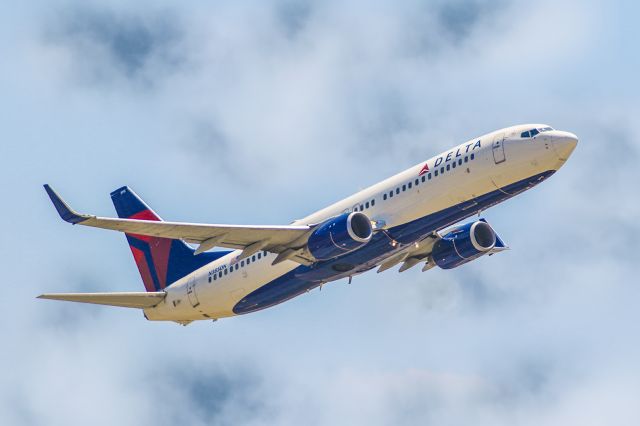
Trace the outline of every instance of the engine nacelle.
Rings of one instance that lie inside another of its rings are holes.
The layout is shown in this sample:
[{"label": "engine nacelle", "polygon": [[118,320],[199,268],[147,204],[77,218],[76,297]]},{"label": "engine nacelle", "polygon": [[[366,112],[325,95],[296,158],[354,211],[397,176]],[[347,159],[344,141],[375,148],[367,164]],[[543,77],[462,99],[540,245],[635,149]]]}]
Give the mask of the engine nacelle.
[{"label": "engine nacelle", "polygon": [[363,246],[371,240],[373,231],[371,223],[369,219],[365,214],[358,212],[350,212],[329,219],[317,227],[309,238],[307,244],[309,252],[318,260],[326,260],[338,257],[351,252]]},{"label": "engine nacelle", "polygon": [[435,243],[432,253],[432,257],[436,265],[444,269],[451,269],[459,266],[486,254],[494,248],[498,239],[494,231],[489,224],[481,220],[464,225],[453,230],[448,233]]}]

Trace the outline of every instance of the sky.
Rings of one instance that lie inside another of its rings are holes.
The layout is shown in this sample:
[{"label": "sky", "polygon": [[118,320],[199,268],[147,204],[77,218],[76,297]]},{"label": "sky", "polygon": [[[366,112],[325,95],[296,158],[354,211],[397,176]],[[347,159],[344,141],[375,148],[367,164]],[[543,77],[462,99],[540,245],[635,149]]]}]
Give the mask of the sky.
[{"label": "sky", "polygon": [[[638,194],[640,142],[636,129],[639,108],[638,5],[629,1],[365,1],[128,2],[54,0],[12,3],[0,16],[0,157],[3,285],[1,335],[0,425],[236,425],[388,425],[588,425],[640,423],[639,263],[636,247],[640,235]],[[286,224],[469,139],[503,127],[536,121],[578,134],[580,143],[566,166],[544,184],[483,214],[513,250],[451,270],[369,273],[327,285],[274,308],[244,316],[183,326],[145,321],[140,311],[37,300],[42,292],[141,291],[143,286],[122,234],[68,226],[59,219],[40,185],[49,183],[78,210],[106,216],[114,214],[108,192],[124,184],[133,187],[164,219],[213,223]]]}]

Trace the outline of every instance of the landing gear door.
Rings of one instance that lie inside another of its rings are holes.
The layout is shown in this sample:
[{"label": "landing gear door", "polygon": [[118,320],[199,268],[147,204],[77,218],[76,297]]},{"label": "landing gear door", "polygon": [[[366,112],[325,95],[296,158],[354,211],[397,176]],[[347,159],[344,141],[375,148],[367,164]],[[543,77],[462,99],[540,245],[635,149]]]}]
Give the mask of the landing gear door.
[{"label": "landing gear door", "polygon": [[504,145],[505,133],[500,134],[496,135],[493,141],[492,146],[493,156],[495,164],[499,164],[506,161],[506,158],[504,149]]},{"label": "landing gear door", "polygon": [[188,279],[187,286],[187,295],[189,300],[191,304],[194,308],[198,306],[199,305],[199,301],[196,294],[196,283],[195,274]]}]

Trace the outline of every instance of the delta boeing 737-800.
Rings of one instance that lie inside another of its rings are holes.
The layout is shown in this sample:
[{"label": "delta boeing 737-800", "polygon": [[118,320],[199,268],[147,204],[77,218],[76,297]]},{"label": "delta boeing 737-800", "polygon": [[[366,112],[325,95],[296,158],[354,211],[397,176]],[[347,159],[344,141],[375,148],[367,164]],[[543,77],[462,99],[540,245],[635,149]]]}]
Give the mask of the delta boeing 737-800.
[{"label": "delta boeing 737-800", "polygon": [[[331,281],[346,279],[378,267],[378,273],[398,265],[400,273],[421,263],[423,272],[436,266],[445,269],[452,269],[485,255],[501,251],[507,248],[491,226],[482,217],[464,224],[458,223],[535,186],[554,174],[565,163],[577,144],[577,136],[568,132],[555,130],[546,125],[532,124],[509,127],[470,140],[289,225],[271,226],[201,224],[164,221],[127,186],[110,193],[119,218],[111,218],[80,214],[71,209],[48,184],[45,188],[61,218],[69,223],[124,232],[147,292],[78,293],[44,294],[39,298],[91,303],[142,309],[147,320],[177,322],[185,325],[195,320],[216,319],[254,312],[281,303]],[[208,251],[216,247],[233,250]]]}]

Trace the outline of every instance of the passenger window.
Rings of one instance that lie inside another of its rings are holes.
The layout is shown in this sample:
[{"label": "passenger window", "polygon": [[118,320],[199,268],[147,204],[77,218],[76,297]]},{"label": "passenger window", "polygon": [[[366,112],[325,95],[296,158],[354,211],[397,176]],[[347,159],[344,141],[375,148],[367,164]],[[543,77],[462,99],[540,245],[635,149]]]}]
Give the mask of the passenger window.
[{"label": "passenger window", "polygon": [[403,192],[406,191],[406,184],[402,186],[402,190]]},{"label": "passenger window", "polygon": [[360,205],[359,210],[359,211],[363,211],[364,209],[364,205]]},{"label": "passenger window", "polygon": [[424,174],[421,178],[422,182],[424,183],[426,181],[426,177]]},{"label": "passenger window", "polygon": [[210,275],[208,278],[208,282],[211,283],[212,282],[212,278]]},{"label": "passenger window", "polygon": [[452,163],[452,168],[456,168],[457,164],[455,161]]},{"label": "passenger window", "polygon": [[247,258],[246,263],[248,266],[251,262],[251,258]]},{"label": "passenger window", "polygon": [[261,259],[261,253],[258,253],[257,256],[258,259]]},{"label": "passenger window", "polygon": [[458,161],[458,165],[462,165],[463,161],[464,160],[460,159]]},{"label": "passenger window", "polygon": [[446,169],[448,171],[451,169],[450,164],[447,164]]},{"label": "passenger window", "polygon": [[383,194],[383,201],[387,199],[387,194],[385,194],[387,193]]},{"label": "passenger window", "polygon": [[243,259],[241,262],[241,267],[244,267],[244,263],[245,263]]},{"label": "passenger window", "polygon": [[235,268],[236,272],[239,268],[239,264],[236,263]]},{"label": "passenger window", "polygon": [[228,273],[228,271],[225,267],[224,271],[224,275],[227,275]]},{"label": "passenger window", "polygon": [[416,186],[418,186],[420,181],[418,180],[420,179],[416,179],[414,183],[415,183]]},{"label": "passenger window", "polygon": [[399,194],[400,190],[400,188],[396,188],[396,195]]},{"label": "passenger window", "polygon": [[468,157],[465,156],[464,158],[464,162],[467,163],[468,161]]},{"label": "passenger window", "polygon": [[472,153],[470,157],[471,160],[474,160],[475,158],[475,154]]},{"label": "passenger window", "polygon": [[431,173],[428,174],[428,179],[430,180],[432,177]]},{"label": "passenger window", "polygon": [[368,202],[365,203],[365,207],[367,210],[370,206],[370,203]]},{"label": "passenger window", "polygon": [[218,278],[222,278],[222,271],[220,271],[218,275]]},{"label": "passenger window", "polygon": [[539,133],[537,129],[534,129],[530,131],[531,137],[533,137],[537,135]]},{"label": "passenger window", "polygon": [[440,173],[443,174],[445,170],[443,166],[442,168],[441,166]]},{"label": "passenger window", "polygon": [[391,199],[394,195],[393,191],[391,191],[389,195],[390,198],[391,196]]},{"label": "passenger window", "polygon": [[438,174],[438,172],[437,168],[434,172],[434,174],[437,178]]},{"label": "passenger window", "polygon": [[375,199],[371,200],[371,205],[372,207],[375,206]]},{"label": "passenger window", "polygon": [[412,182],[409,182],[408,185],[408,189],[411,189],[412,187]]}]

